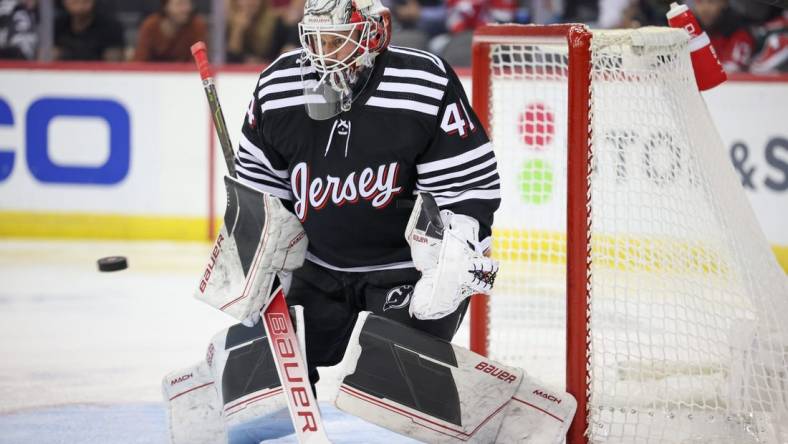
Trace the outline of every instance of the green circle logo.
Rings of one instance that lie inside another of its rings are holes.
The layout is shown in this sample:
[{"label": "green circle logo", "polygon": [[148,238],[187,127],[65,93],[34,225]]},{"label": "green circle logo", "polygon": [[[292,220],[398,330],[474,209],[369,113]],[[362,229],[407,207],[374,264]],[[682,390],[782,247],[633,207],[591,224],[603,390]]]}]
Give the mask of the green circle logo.
[{"label": "green circle logo", "polygon": [[539,159],[531,159],[524,162],[518,177],[519,181],[520,196],[524,202],[537,205],[543,204],[550,201],[553,191],[553,168],[550,162]]}]

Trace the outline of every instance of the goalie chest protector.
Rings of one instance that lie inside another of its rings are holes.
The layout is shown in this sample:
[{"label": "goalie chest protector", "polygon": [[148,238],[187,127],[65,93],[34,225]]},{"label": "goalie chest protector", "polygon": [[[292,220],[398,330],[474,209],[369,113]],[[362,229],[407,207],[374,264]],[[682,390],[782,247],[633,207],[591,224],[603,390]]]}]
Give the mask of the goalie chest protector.
[{"label": "goalie chest protector", "polygon": [[[366,85],[354,101],[350,110],[327,120],[313,120],[306,114],[305,101],[312,100],[304,91],[302,76],[308,83],[317,80],[317,75],[310,66],[301,67],[301,50],[284,54],[261,74],[246,116],[236,163],[239,179],[277,196],[300,218],[309,238],[309,260],[330,268],[353,271],[412,267],[409,248],[404,239],[404,230],[411,211],[417,180],[437,195],[453,201],[442,205],[480,220],[482,238],[489,235],[493,212],[498,206],[498,177],[494,158],[487,136],[470,107],[456,74],[439,57],[417,50],[393,47],[378,56]],[[433,179],[448,173],[452,177],[442,182]]]}]

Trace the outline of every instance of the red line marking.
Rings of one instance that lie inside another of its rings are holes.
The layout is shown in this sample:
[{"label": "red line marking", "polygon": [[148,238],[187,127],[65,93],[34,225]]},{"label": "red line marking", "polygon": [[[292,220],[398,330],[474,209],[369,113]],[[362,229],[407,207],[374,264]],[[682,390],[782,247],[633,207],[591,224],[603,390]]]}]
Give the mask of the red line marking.
[{"label": "red line marking", "polygon": [[185,394],[198,389],[214,384],[214,382],[210,382],[208,383],[194,387],[190,389],[180,393],[168,399],[171,401]]},{"label": "red line marking", "polygon": [[121,63],[103,62],[65,62],[61,61],[55,62],[8,61],[2,61],[0,64],[0,69],[39,70],[59,71],[112,72],[144,72],[168,74],[172,73],[195,72],[194,62],[153,63],[137,62],[125,62]]},{"label": "red line marking", "polygon": [[280,386],[280,388],[258,395],[225,408],[225,412],[239,406],[239,405],[243,405],[244,408],[239,409],[236,411],[228,414],[228,416],[232,415],[241,411],[253,402],[270,397],[277,395],[283,392],[283,390]]},{"label": "red line marking", "polygon": [[443,432],[414,421],[418,425],[448,436],[452,436],[465,441],[471,437],[493,417],[499,413],[508,403],[508,400],[500,406],[483,420],[480,424],[469,433],[449,427],[399,408],[386,403],[379,399],[374,398],[363,393],[355,390],[343,384],[339,389],[352,396],[380,406],[388,410],[393,411],[411,419],[416,418],[429,423],[461,435],[461,437]]},{"label": "red line marking", "polygon": [[774,83],[788,83],[788,74],[783,73],[763,74],[741,73],[728,73],[728,82],[739,83],[761,82]]},{"label": "red line marking", "polygon": [[[0,70],[10,70],[14,69],[21,70],[78,72],[96,72],[101,73],[105,72],[130,73],[139,72],[143,73],[166,74],[194,72],[194,62],[172,63],[125,62],[118,63],[108,62],[61,62],[0,61]],[[783,73],[765,74],[737,73],[729,73],[728,83],[764,82],[771,83],[788,83],[788,74]],[[242,73],[259,74],[267,65],[255,65],[232,65],[214,66],[214,78],[220,73]],[[472,76],[472,69],[468,67],[453,67],[458,76],[468,78]]]},{"label": "red line marking", "polygon": [[545,410],[535,405],[528,402],[515,397],[512,397],[512,401],[513,400],[520,402],[540,411],[552,417],[560,422],[564,423],[564,420]]},{"label": "red line marking", "polygon": [[[43,71],[79,72],[102,72],[133,73],[137,72],[158,74],[189,73],[196,71],[194,62],[94,62],[68,61],[59,61],[51,62],[0,60],[0,70],[9,69]],[[218,73],[251,73],[258,74],[268,65],[258,64],[248,65],[228,65],[214,66],[214,76]]]}]

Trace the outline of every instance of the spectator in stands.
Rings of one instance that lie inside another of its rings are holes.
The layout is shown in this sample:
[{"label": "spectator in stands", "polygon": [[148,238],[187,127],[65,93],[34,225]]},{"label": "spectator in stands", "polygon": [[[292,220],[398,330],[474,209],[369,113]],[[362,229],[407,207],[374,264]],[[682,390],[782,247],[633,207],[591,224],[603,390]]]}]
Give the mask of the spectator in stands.
[{"label": "spectator in stands", "polygon": [[566,0],[563,9],[563,18],[559,21],[566,23],[584,23],[589,24],[597,22],[600,15],[600,3],[601,3],[607,0]]},{"label": "spectator in stands", "polygon": [[57,17],[55,24],[55,29],[53,55],[56,60],[107,61],[123,61],[124,39],[122,26],[113,18],[100,13],[96,9],[95,0],[63,0],[64,13]]},{"label": "spectator in stands", "polygon": [[446,32],[446,0],[394,0],[392,11],[394,17],[403,29],[417,29],[425,33],[429,39],[439,34]]},{"label": "spectator in stands", "polygon": [[421,49],[428,49],[429,39],[447,31],[445,24],[446,18],[445,0],[384,0],[383,4],[391,10],[392,22],[392,45]]},{"label": "spectator in stands", "polygon": [[173,62],[187,62],[192,60],[190,49],[191,45],[198,41],[207,39],[207,23],[201,16],[195,13],[191,0],[162,0],[160,11],[150,15],[143,22],[139,31],[137,44],[134,56],[134,61]]},{"label": "spectator in stands", "polygon": [[227,16],[227,63],[251,63],[270,62],[284,49],[298,44],[297,31],[295,27],[288,27],[281,13],[274,10],[270,0],[227,0],[226,12]]},{"label": "spectator in stands", "polygon": [[274,11],[280,18],[283,24],[284,30],[286,37],[286,42],[281,52],[287,51],[301,47],[299,38],[298,25],[302,18],[306,0],[270,0]]},{"label": "spectator in stands", "polygon": [[0,59],[25,59],[32,60],[37,57],[38,36],[37,31],[38,22],[37,5],[37,0],[0,0]]},{"label": "spectator in stands", "polygon": [[447,0],[446,26],[450,32],[455,34],[466,31],[470,31],[486,23],[526,23],[530,22],[529,10],[523,6],[519,0]]},{"label": "spectator in stands", "polygon": [[768,22],[761,26],[755,28],[755,32],[759,50],[754,57],[750,65],[750,72],[758,73],[788,72],[788,10],[785,10],[782,15]]},{"label": "spectator in stands", "polygon": [[755,42],[753,37],[746,28],[740,25],[741,19],[728,7],[728,0],[695,0],[693,8],[700,24],[707,33],[724,69],[729,72],[746,71],[752,56]]},{"label": "spectator in stands", "polygon": [[471,66],[471,46],[473,31],[478,27],[487,23],[529,23],[531,19],[529,10],[521,0],[446,0],[447,9],[445,22],[449,33],[432,39],[430,43],[430,50],[442,56],[453,66]]},{"label": "spectator in stands", "polygon": [[[285,24],[296,28],[296,37],[298,33],[297,26],[303,15],[305,0],[271,0],[271,4],[274,12],[282,18]],[[300,46],[300,42],[297,41],[295,45]]]},{"label": "spectator in stands", "polygon": [[644,26],[667,26],[666,15],[670,8],[670,3],[674,0],[599,0],[599,16],[596,24],[598,27],[607,29],[614,28],[618,29],[637,28]]}]

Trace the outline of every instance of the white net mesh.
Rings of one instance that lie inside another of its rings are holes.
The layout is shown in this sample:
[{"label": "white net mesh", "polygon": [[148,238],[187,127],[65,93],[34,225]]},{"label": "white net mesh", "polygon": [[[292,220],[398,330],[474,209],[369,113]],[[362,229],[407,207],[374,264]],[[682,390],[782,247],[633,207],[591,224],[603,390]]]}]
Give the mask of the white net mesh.
[{"label": "white net mesh", "polygon": [[490,305],[492,323],[490,339],[493,353],[504,362],[522,364],[538,358],[542,362],[538,371],[545,379],[558,385],[563,384],[565,344],[564,319],[565,315],[564,300],[566,176],[566,44],[558,39],[556,44],[501,46],[491,47],[492,66],[491,135],[496,149],[503,199],[502,207],[497,213],[493,252],[502,265],[497,279],[495,297]]},{"label": "white net mesh", "polygon": [[[742,443],[751,442],[788,442],[788,280],[770,252],[695,85],[683,31],[647,27],[636,31],[594,31],[592,40],[591,109],[592,149],[591,173],[590,414],[591,442],[649,443],[678,442]],[[520,36],[490,47],[491,79],[490,129],[500,168],[503,203],[496,217],[493,251],[502,264],[494,295],[490,299],[490,354],[507,363],[521,366],[534,376],[559,386],[564,385],[565,333],[567,66],[567,40]]]}]

